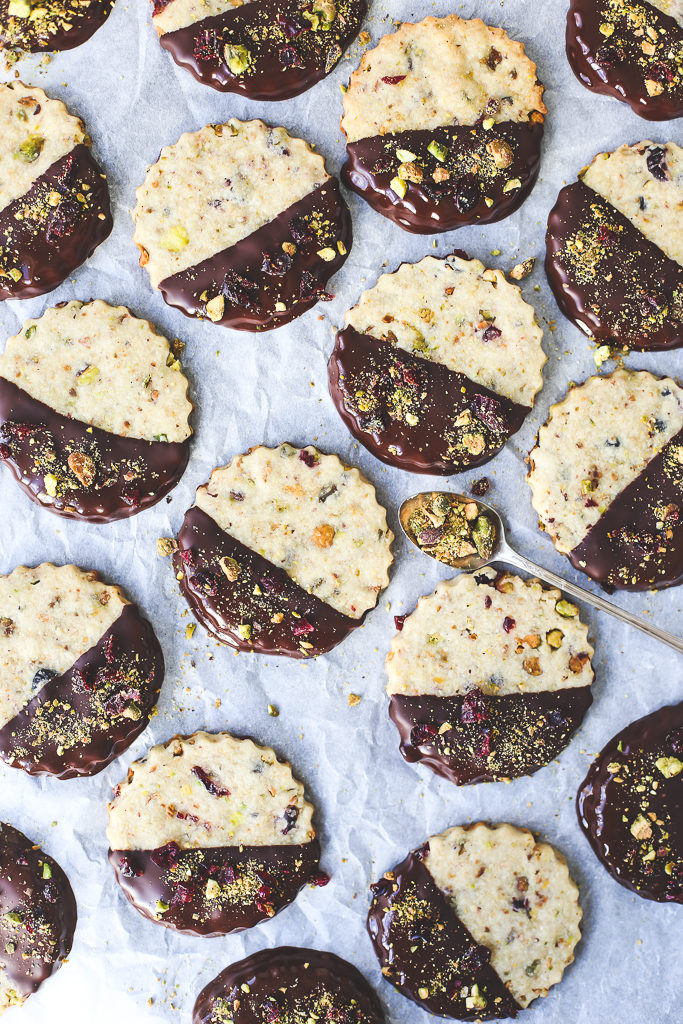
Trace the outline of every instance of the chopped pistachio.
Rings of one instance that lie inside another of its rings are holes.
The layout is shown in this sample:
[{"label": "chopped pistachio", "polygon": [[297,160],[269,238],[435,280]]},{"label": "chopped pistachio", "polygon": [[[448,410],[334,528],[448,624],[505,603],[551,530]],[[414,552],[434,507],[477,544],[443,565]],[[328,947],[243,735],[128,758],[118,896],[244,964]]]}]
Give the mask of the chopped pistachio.
[{"label": "chopped pistachio", "polygon": [[648,839],[652,836],[652,830],[651,825],[647,818],[640,813],[635,819],[630,827],[630,831],[634,838],[640,841]]},{"label": "chopped pistachio", "polygon": [[518,178],[514,178],[507,181],[503,187],[503,193],[506,194],[517,189],[521,188],[521,180]]},{"label": "chopped pistachio", "polygon": [[18,148],[14,154],[15,158],[31,163],[37,160],[45,144],[45,139],[39,136],[33,135],[27,138]]},{"label": "chopped pistachio", "polygon": [[408,150],[402,149],[396,149],[396,155],[401,163],[405,163],[412,162],[417,160],[417,155]]},{"label": "chopped pistachio", "polygon": [[45,492],[51,497],[55,497],[57,492],[57,486],[58,482],[56,477],[52,474],[47,474],[44,478],[44,482]]},{"label": "chopped pistachio", "polygon": [[446,146],[432,139],[427,148],[428,152],[436,159],[440,162],[444,162],[448,154],[448,150]]},{"label": "chopped pistachio", "polygon": [[572,618],[578,615],[578,608],[565,599],[560,599],[555,605],[555,609],[561,617]]},{"label": "chopped pistachio", "polygon": [[10,17],[23,18],[29,18],[32,9],[31,4],[28,0],[10,0],[8,7],[8,14]]},{"label": "chopped pistachio", "polygon": [[517,265],[509,272],[508,276],[513,280],[521,280],[527,277],[533,269],[535,262],[535,258],[532,257]]},{"label": "chopped pistachio", "polygon": [[683,762],[676,757],[670,756],[664,756],[657,759],[655,763],[657,768],[667,779],[677,776],[683,769]]},{"label": "chopped pistachio", "polygon": [[189,242],[189,236],[185,228],[181,225],[176,225],[169,228],[160,240],[160,245],[170,252],[178,252],[185,248]]},{"label": "chopped pistachio", "polygon": [[389,184],[391,189],[400,199],[404,198],[407,192],[407,185],[405,181],[398,177],[394,177]]},{"label": "chopped pistachio", "polygon": [[21,270],[17,268],[11,268],[8,272],[11,279],[16,282],[20,281],[22,279],[23,275]]},{"label": "chopped pistachio", "polygon": [[206,884],[205,891],[205,897],[210,900],[213,900],[219,897],[221,892],[220,885],[213,879],[209,879]]},{"label": "chopped pistachio", "polygon": [[317,254],[319,258],[326,262],[331,262],[336,258],[336,254],[334,249],[330,247],[326,247],[318,251]]},{"label": "chopped pistachio", "polygon": [[269,716],[274,717],[279,717],[279,710],[274,704],[269,704],[267,709]]},{"label": "chopped pistachio", "polygon": [[248,641],[251,639],[252,632],[252,628],[250,624],[242,623],[238,625],[237,630],[238,634],[243,640]]},{"label": "chopped pistachio", "polygon": [[45,861],[42,866],[42,879],[52,879],[52,870],[50,864]]},{"label": "chopped pistachio", "polygon": [[225,304],[225,300],[223,294],[218,294],[206,303],[206,311],[207,315],[212,322],[217,322],[221,320],[224,314]]},{"label": "chopped pistachio", "polygon": [[231,73],[237,76],[245,72],[248,68],[250,63],[251,57],[249,52],[245,46],[240,44],[234,44],[228,43],[224,48],[224,54],[225,62]]},{"label": "chopped pistachio", "polygon": [[546,640],[549,646],[554,649],[558,649],[562,646],[562,642],[564,634],[558,629],[550,630],[546,635]]},{"label": "chopped pistachio", "polygon": [[226,556],[220,559],[219,562],[221,569],[230,582],[236,581],[240,573],[240,565],[234,558]]},{"label": "chopped pistachio", "polygon": [[186,627],[185,631],[185,635],[186,639],[191,639],[193,636],[196,629],[196,623],[189,623]]},{"label": "chopped pistachio", "polygon": [[167,557],[172,554],[179,548],[174,538],[166,537],[159,537],[156,542],[157,554],[161,557]]}]

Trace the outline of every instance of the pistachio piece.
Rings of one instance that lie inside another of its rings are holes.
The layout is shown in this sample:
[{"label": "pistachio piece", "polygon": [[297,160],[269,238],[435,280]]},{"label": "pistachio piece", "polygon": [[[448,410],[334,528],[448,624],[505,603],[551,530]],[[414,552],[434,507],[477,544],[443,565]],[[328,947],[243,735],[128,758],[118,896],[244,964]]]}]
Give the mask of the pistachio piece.
[{"label": "pistachio piece", "polygon": [[98,367],[90,364],[88,364],[84,369],[76,374],[76,380],[78,384],[90,385],[96,381],[99,377],[100,372]]},{"label": "pistachio piece", "polygon": [[560,599],[555,605],[555,609],[559,615],[565,618],[572,618],[578,615],[578,608],[565,599]]},{"label": "pistachio piece", "polygon": [[399,177],[394,177],[390,183],[390,188],[400,199],[404,198],[407,192],[407,187],[406,182]]},{"label": "pistachio piece", "polygon": [[205,891],[205,895],[207,899],[212,900],[217,899],[220,895],[221,890],[218,882],[213,879],[209,879],[206,884]]},{"label": "pistachio piece", "polygon": [[518,189],[521,188],[521,180],[518,178],[514,178],[507,181],[503,187],[503,193],[505,194]]},{"label": "pistachio piece", "polygon": [[655,763],[657,768],[667,779],[677,776],[683,769],[683,762],[676,757],[670,756],[664,756],[657,759]]},{"label": "pistachio piece", "polygon": [[312,535],[312,540],[318,547],[323,549],[331,546],[333,542],[335,534],[335,530],[333,526],[327,523],[316,527]]},{"label": "pistachio piece", "polygon": [[44,484],[45,492],[51,497],[56,497],[58,480],[53,474],[47,474],[44,478]]},{"label": "pistachio piece", "polygon": [[450,179],[450,173],[447,168],[440,167],[436,168],[432,174],[432,178],[437,184]]},{"label": "pistachio piece", "polygon": [[444,162],[448,154],[448,150],[446,146],[432,139],[427,148],[428,152],[436,159],[440,162]]},{"label": "pistachio piece", "polygon": [[29,18],[31,11],[31,4],[26,0],[10,0],[8,7],[8,14],[10,17],[23,18]]},{"label": "pistachio piece", "polygon": [[523,662],[523,668],[530,676],[538,676],[542,674],[542,670],[540,666],[539,657],[526,657]]},{"label": "pistachio piece", "polygon": [[156,547],[158,556],[163,557],[167,557],[172,554],[179,548],[174,538],[164,537],[159,537],[156,542]]},{"label": "pistachio piece", "polygon": [[84,487],[89,487],[94,481],[96,469],[95,464],[92,458],[83,452],[74,452],[69,455],[67,461],[68,467]]},{"label": "pistachio piece", "polygon": [[518,264],[509,272],[508,277],[516,281],[526,278],[532,271],[535,264],[535,258],[531,257],[519,264]]},{"label": "pistachio piece", "polygon": [[399,169],[399,177],[403,179],[416,183],[422,182],[424,175],[422,168],[417,164],[413,162],[408,162],[406,163],[402,163]]},{"label": "pistachio piece", "polygon": [[396,152],[397,157],[401,163],[407,163],[412,162],[417,160],[417,155],[407,150],[401,149],[397,149]]},{"label": "pistachio piece", "polygon": [[630,827],[630,831],[634,838],[640,841],[648,839],[652,837],[652,830],[651,825],[647,818],[640,813],[635,819]]},{"label": "pistachio piece", "polygon": [[514,157],[513,151],[509,144],[503,140],[495,138],[487,144],[486,150],[492,158],[496,168],[501,169],[506,168],[512,164]]},{"label": "pistachio piece", "polygon": [[550,631],[546,635],[546,641],[552,649],[559,649],[562,645],[563,637],[564,635],[560,629],[555,629]]},{"label": "pistachio piece", "polygon": [[160,245],[170,252],[178,252],[185,248],[189,242],[189,237],[185,228],[181,225],[176,225],[169,228],[165,233],[160,240]]},{"label": "pistachio piece", "polygon": [[319,258],[326,262],[331,262],[336,258],[336,254],[334,249],[330,247],[326,247],[318,251],[317,254]]},{"label": "pistachio piece", "polygon": [[225,300],[223,295],[220,294],[215,296],[206,303],[206,311],[207,315],[212,322],[217,322],[221,320],[224,314],[225,306]]},{"label": "pistachio piece", "polygon": [[14,154],[15,158],[31,163],[37,160],[45,144],[45,139],[39,136],[33,135],[27,138],[18,148]]},{"label": "pistachio piece", "polygon": [[234,44],[228,43],[224,48],[224,57],[226,65],[232,74],[237,76],[244,73],[247,69],[251,59],[251,55],[245,46],[241,44]]},{"label": "pistachio piece", "polygon": [[221,569],[230,582],[234,582],[239,577],[240,571],[239,563],[233,558],[226,556],[220,559],[219,562]]}]

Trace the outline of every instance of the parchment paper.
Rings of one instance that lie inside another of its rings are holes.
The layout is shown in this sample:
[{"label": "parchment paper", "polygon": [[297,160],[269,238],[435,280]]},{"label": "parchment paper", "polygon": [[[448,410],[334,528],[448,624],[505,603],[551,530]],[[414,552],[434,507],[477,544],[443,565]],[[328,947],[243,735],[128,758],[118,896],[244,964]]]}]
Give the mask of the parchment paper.
[{"label": "parchment paper", "polygon": [[[89,43],[46,64],[32,57],[17,65],[23,80],[43,87],[84,118],[112,190],[115,223],[112,235],[70,281],[43,298],[0,304],[1,345],[27,319],[60,300],[98,298],[125,305],[187,343],[184,361],[196,405],[192,459],[181,483],[162,504],[127,521],[101,527],[65,521],[35,507],[0,470],[0,572],[46,560],[78,563],[120,583],[151,619],[164,648],[167,669],[157,717],[132,749],[100,775],[80,782],[39,781],[2,765],[0,815],[40,842],[66,868],[78,899],[79,919],[71,960],[8,1021],[119,1024],[188,1021],[197,992],[223,967],[263,947],[288,944],[331,949],[356,964],[378,989],[392,1024],[423,1024],[429,1017],[383,982],[365,931],[369,884],[435,831],[482,818],[528,825],[564,852],[581,889],[585,933],[563,982],[523,1015],[535,1024],[667,1024],[679,1019],[683,988],[680,959],[681,909],[642,901],[616,884],[596,861],[575,820],[574,795],[593,756],[613,733],[636,717],[683,697],[680,659],[660,644],[584,608],[596,638],[594,703],[580,732],[559,759],[530,779],[459,789],[403,762],[386,709],[384,658],[394,631],[393,614],[405,613],[448,572],[397,538],[392,583],[365,625],[330,655],[309,663],[236,654],[208,640],[200,626],[188,641],[184,629],[192,619],[179,595],[169,562],[156,557],[155,540],[174,532],[212,468],[256,443],[314,443],[358,465],[375,484],[397,534],[396,509],[404,496],[444,482],[387,469],[352,441],[328,398],[325,365],[344,312],[385,268],[458,247],[504,270],[534,254],[537,269],[521,286],[544,326],[548,356],[543,393],[523,429],[489,467],[452,480],[458,490],[485,473],[492,482],[491,498],[507,516],[513,540],[525,554],[587,586],[537,529],[523,463],[538,427],[571,380],[582,381],[595,369],[589,344],[560,314],[545,283],[542,264],[545,223],[558,191],[596,152],[643,139],[681,141],[680,122],[648,125],[615,100],[593,97],[574,78],[564,56],[565,0],[482,0],[464,3],[373,0],[365,27],[375,41],[400,21],[449,12],[481,17],[521,39],[538,65],[549,109],[540,181],[520,212],[496,226],[467,228],[436,239],[410,236],[349,195],[356,239],[347,264],[332,284],[337,297],[284,328],[259,337],[192,321],[166,306],[137,263],[130,213],[146,168],[179,133],[231,117],[261,117],[315,142],[335,173],[343,161],[340,87],[357,64],[362,48],[358,42],[328,80],[293,102],[261,104],[216,92],[197,83],[159,47],[147,0],[118,1],[109,20]],[[274,746],[290,760],[317,804],[325,868],[333,877],[327,888],[307,889],[282,914],[244,934],[215,939],[183,938],[144,920],[124,901],[106,861],[106,806],[112,787],[150,744],[200,728],[233,730]],[[680,632],[681,590],[653,595],[618,595],[612,600]],[[630,356],[628,365],[683,376],[682,353]],[[279,718],[268,717],[269,702],[279,707]],[[363,699],[350,708],[351,692]]]}]

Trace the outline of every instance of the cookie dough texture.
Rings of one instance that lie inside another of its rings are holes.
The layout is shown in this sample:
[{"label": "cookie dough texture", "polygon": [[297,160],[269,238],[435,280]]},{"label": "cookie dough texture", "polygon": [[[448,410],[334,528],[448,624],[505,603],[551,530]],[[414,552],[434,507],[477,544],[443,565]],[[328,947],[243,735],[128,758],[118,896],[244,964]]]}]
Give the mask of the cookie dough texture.
[{"label": "cookie dough texture", "polygon": [[171,0],[167,4],[155,4],[152,16],[152,22],[160,36],[166,33],[175,31],[203,20],[215,17],[258,0]]},{"label": "cookie dough texture", "polygon": [[676,20],[683,28],[683,0],[647,0],[651,7],[655,7],[663,13]]}]

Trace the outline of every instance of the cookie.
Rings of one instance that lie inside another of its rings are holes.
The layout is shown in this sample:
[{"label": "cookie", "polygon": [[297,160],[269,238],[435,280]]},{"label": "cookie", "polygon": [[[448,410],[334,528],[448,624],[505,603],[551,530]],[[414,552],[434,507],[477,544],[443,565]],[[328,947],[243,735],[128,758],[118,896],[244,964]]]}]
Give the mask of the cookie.
[{"label": "cookie", "polygon": [[64,104],[47,96],[43,90],[14,81],[0,86],[0,298],[30,298],[49,292],[63,282],[109,235],[113,226],[105,177],[90,151],[91,143],[80,120],[70,114]]},{"label": "cookie", "polygon": [[158,162],[150,167],[137,195],[134,239],[141,251],[140,264],[146,268],[153,286],[160,290],[166,302],[188,315],[237,329],[255,331],[282,326],[311,308],[320,299],[327,299],[326,284],[345,262],[352,238],[350,215],[337,181],[326,172],[324,159],[306,142],[259,120],[244,122],[233,119],[224,125],[210,125],[196,132],[182,135],[176,144],[163,149]]},{"label": "cookie", "polygon": [[238,650],[303,658],[328,652],[361,624],[389,581],[393,535],[387,526],[385,509],[377,502],[374,487],[357,469],[346,466],[334,455],[324,455],[311,445],[300,449],[283,443],[276,448],[255,447],[246,454],[235,456],[228,465],[214,470],[208,483],[200,487],[179,531],[173,563],[181,591],[198,621],[218,640]]},{"label": "cookie", "polygon": [[671,142],[661,146],[646,141],[598,155],[575,183],[563,188],[549,217],[546,238],[546,272],[560,310],[589,336],[607,344],[637,350],[655,350],[681,347],[683,339],[683,149]]},{"label": "cookie", "polygon": [[610,740],[592,765],[578,792],[577,807],[579,823],[595,854],[617,882],[644,898],[659,902],[683,902],[683,702],[659,710],[632,723]]},{"label": "cookie", "polygon": [[656,121],[672,119],[683,115],[683,5],[680,0],[571,0],[567,17],[566,46],[568,59],[574,73],[583,85],[597,93],[609,95],[629,104],[634,111],[643,118]]},{"label": "cookie", "polygon": [[367,0],[246,0],[213,0],[200,4],[193,0],[152,0],[152,21],[159,35],[162,47],[168,51],[178,65],[187,69],[199,81],[223,92],[236,92],[257,100],[282,100],[298,95],[321,80],[336,67],[344,52],[356,37],[367,11]]},{"label": "cookie", "polygon": [[60,566],[44,563],[35,568],[19,567],[7,576],[0,576],[0,756],[10,765],[34,775],[50,775],[63,779],[94,775],[122,753],[144,731],[153,712],[164,675],[164,657],[152,627],[118,587],[102,583],[95,572],[85,572],[73,565]]},{"label": "cookie", "polygon": [[536,78],[536,66],[525,56],[523,44],[510,39],[503,30],[488,26],[478,19],[467,21],[453,15],[443,18],[429,17],[417,24],[403,24],[395,34],[384,36],[375,49],[366,51],[344,97],[344,114],[341,125],[347,139],[347,159],[341,179],[379,212],[409,231],[420,233],[444,232],[466,224],[491,222],[508,216],[522,204],[534,185],[539,168],[544,115],[543,87]]},{"label": "cookie", "polygon": [[71,951],[77,916],[76,902],[68,879],[57,862],[11,825],[0,822],[0,1014],[10,1007],[23,1004],[61,965]]},{"label": "cookie", "polygon": [[15,52],[33,52],[69,50],[87,41],[107,19],[113,6],[114,0],[59,0],[44,0],[38,5],[34,5],[31,0],[0,0],[0,52],[4,49]]},{"label": "cookie", "polygon": [[320,849],[312,819],[314,808],[304,798],[304,787],[292,774],[290,766],[269,749],[248,738],[236,738],[226,733],[198,732],[190,736],[176,736],[164,744],[152,747],[144,758],[131,764],[127,778],[116,787],[109,808],[109,860],[125,896],[144,917],[187,935],[220,935],[248,928],[272,916],[292,901],[305,883],[324,884],[328,878],[317,873]]},{"label": "cookie", "polygon": [[75,300],[47,310],[38,320],[28,320],[18,335],[9,339],[0,360],[0,461],[5,463],[28,496],[42,507],[62,516],[101,523],[128,517],[157,503],[178,483],[188,463],[191,428],[187,422],[193,407],[187,396],[188,383],[168,342],[148,321],[135,318],[125,307],[112,307],[99,299],[85,304]]},{"label": "cookie", "polygon": [[542,385],[542,369],[547,359],[541,347],[542,332],[531,306],[524,302],[518,287],[508,282],[500,270],[486,269],[480,261],[456,253],[443,260],[428,256],[416,264],[402,264],[395,273],[384,274],[346,315],[344,329],[338,333],[328,368],[330,392],[338,412],[353,436],[382,461],[410,472],[450,475],[490,460],[520,427]]},{"label": "cookie", "polygon": [[683,390],[672,378],[658,378],[648,372],[618,369],[610,375],[593,377],[582,385],[572,388],[562,401],[553,406],[529,457],[530,470],[527,478],[532,490],[532,503],[539,516],[539,527],[548,533],[558,551],[568,556],[573,566],[608,588],[640,590],[676,585],[683,581],[683,540],[681,512],[683,501]]},{"label": "cookie", "polygon": [[580,938],[578,890],[570,876],[564,859],[551,845],[535,841],[530,831],[507,824],[492,826],[482,823],[455,827],[431,839],[371,887],[373,894],[367,925],[384,976],[404,995],[431,1013],[460,1020],[488,1020],[514,1016],[560,981],[565,969],[573,960],[573,951]]},{"label": "cookie", "polygon": [[291,947],[278,947],[260,951],[225,969],[202,990],[194,1005],[193,1024],[223,1024],[228,1021],[238,1024],[251,1024],[255,1021],[350,1022],[357,1024],[384,1024],[385,1018],[378,998],[361,973],[348,962],[329,952]]}]

